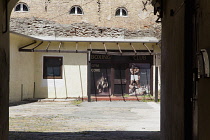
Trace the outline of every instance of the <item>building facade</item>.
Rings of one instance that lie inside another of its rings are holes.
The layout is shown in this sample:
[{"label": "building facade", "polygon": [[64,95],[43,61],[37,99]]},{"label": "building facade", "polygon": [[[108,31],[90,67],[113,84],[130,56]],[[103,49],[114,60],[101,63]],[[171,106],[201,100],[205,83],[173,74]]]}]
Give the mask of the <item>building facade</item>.
[{"label": "building facade", "polygon": [[153,8],[150,1],[121,1],[101,0],[65,1],[50,0],[44,1],[38,0],[24,0],[17,3],[12,12],[10,21],[11,33],[11,45],[10,50],[11,54],[10,65],[10,102],[33,98],[71,98],[73,97],[82,98],[94,96],[123,96],[127,95],[131,96],[149,94],[153,94],[155,87],[154,81],[155,73],[155,67],[160,68],[160,49],[159,45],[160,31],[160,25],[155,22],[156,18],[153,15]]}]

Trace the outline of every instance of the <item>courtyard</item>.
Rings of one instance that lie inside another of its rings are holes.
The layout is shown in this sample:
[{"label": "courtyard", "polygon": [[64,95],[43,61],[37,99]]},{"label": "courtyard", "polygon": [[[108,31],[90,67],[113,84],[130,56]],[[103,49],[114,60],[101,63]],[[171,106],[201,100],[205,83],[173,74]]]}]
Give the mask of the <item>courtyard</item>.
[{"label": "courtyard", "polygon": [[115,101],[111,102],[107,101],[93,102],[89,102],[71,101],[69,102],[36,102],[21,104],[15,104],[10,106],[9,117],[10,134],[9,139],[12,140],[58,140],[113,140],[131,140],[129,139],[138,140],[160,140],[160,103],[150,102],[126,101],[128,102],[119,101]]}]

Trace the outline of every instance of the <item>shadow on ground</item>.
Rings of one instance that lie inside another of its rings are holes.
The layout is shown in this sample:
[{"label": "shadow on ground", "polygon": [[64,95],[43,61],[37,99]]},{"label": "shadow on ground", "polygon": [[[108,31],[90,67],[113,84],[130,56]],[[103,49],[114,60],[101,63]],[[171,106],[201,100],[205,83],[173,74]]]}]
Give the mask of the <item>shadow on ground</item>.
[{"label": "shadow on ground", "polygon": [[9,140],[160,140],[160,132],[156,131],[94,131],[74,132],[20,132],[10,131],[9,134]]},{"label": "shadow on ground", "polygon": [[33,103],[38,101],[39,100],[34,100],[32,101],[21,101],[17,102],[9,103],[9,107],[23,105],[24,104],[28,104]]}]

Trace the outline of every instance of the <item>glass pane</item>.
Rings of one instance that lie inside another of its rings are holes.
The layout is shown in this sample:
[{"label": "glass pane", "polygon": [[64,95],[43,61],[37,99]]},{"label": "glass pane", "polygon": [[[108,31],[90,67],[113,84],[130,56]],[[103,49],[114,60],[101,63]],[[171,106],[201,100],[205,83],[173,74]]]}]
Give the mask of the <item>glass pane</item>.
[{"label": "glass pane", "polygon": [[116,12],[115,16],[120,16],[120,10],[119,8]]},{"label": "glass pane", "polygon": [[15,11],[20,11],[21,6],[20,5],[19,3],[15,8]]},{"label": "glass pane", "polygon": [[23,11],[29,11],[27,6],[23,4]]},{"label": "glass pane", "polygon": [[47,67],[47,76],[61,76],[60,73],[60,67]]},{"label": "glass pane", "polygon": [[82,8],[77,7],[77,14],[83,14],[82,10],[80,9]]},{"label": "glass pane", "polygon": [[53,76],[54,75],[53,72],[53,67],[47,67],[47,76]]},{"label": "glass pane", "polygon": [[60,67],[53,67],[54,76],[61,76],[60,69]]},{"label": "glass pane", "polygon": [[75,7],[74,7],[70,10],[70,14],[75,14]]},{"label": "glass pane", "polygon": [[122,9],[122,16],[127,16],[127,14],[126,10]]}]

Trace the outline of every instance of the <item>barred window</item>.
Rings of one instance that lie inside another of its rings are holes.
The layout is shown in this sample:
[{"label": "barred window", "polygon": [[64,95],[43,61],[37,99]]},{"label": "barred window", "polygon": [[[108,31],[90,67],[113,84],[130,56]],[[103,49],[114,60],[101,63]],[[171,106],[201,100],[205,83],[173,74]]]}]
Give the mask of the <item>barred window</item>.
[{"label": "barred window", "polygon": [[118,8],[116,11],[115,16],[128,16],[128,13],[126,9],[124,8]]},{"label": "barred window", "polygon": [[14,11],[17,12],[28,12],[29,10],[29,6],[28,8],[27,4],[23,3],[19,3],[15,6]]},{"label": "barred window", "polygon": [[81,7],[79,6],[73,6],[70,10],[69,14],[70,12],[70,14],[79,15],[83,15],[84,13]]}]

